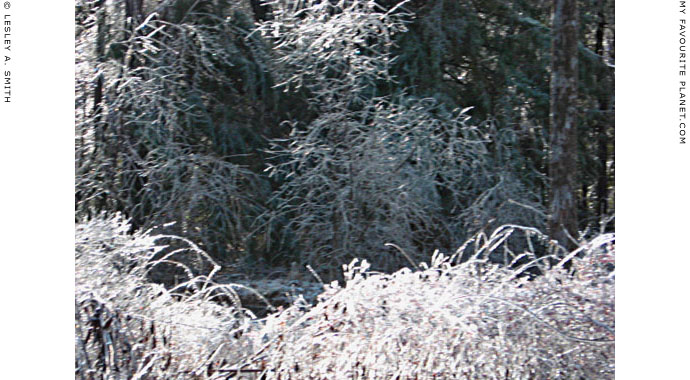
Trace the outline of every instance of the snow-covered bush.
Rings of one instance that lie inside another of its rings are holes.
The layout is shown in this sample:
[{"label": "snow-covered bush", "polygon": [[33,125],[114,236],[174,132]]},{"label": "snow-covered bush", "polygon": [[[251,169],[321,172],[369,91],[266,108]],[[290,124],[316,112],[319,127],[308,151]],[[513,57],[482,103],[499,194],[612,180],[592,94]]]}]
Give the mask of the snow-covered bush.
[{"label": "snow-covered bush", "polygon": [[579,271],[573,276],[559,265],[550,266],[537,260],[528,265],[540,265],[545,274],[532,280],[519,276],[520,272],[492,264],[485,258],[495,250],[510,250],[505,244],[506,238],[516,228],[504,228],[482,241],[475,259],[458,264],[454,263],[462,251],[448,258],[436,252],[429,265],[418,271],[404,269],[392,274],[371,272],[366,262],[354,261],[344,269],[347,281],[342,289],[336,282],[322,295],[322,301],[306,312],[298,312],[297,307],[269,317],[263,333],[272,337],[263,349],[251,361],[265,370],[266,379],[517,379],[612,379],[614,370],[614,275],[605,264],[614,258],[613,235],[603,235],[585,244],[571,255]]},{"label": "snow-covered bush", "polygon": [[274,152],[281,163],[272,168],[272,174],[288,177],[278,194],[277,215],[290,215],[290,224],[302,246],[302,260],[313,265],[348,262],[354,257],[368,258],[382,268],[398,268],[407,261],[398,254],[384,249],[383,243],[394,243],[419,259],[421,252],[450,243],[437,240],[439,236],[451,236],[455,233],[445,228],[455,213],[448,209],[482,185],[473,181],[484,178],[478,172],[484,171],[482,155],[486,154],[479,128],[466,124],[468,117],[461,112],[447,113],[443,119],[431,114],[441,111],[433,100],[402,98],[395,100],[376,98],[366,103],[362,109],[355,111],[342,110],[324,113],[305,128],[295,126],[289,141],[274,146]]},{"label": "snow-covered bush", "polygon": [[[103,216],[78,225],[76,230],[75,329],[76,373],[78,379],[151,379],[194,378],[214,364],[213,357],[220,356],[227,359],[237,358],[252,352],[251,342],[240,337],[243,332],[251,328],[253,315],[242,307],[232,285],[213,284],[213,277],[220,267],[194,244],[184,239],[141,232],[129,235],[129,222],[118,215],[109,217]],[[149,273],[162,266],[182,268],[183,277],[178,285],[171,288],[148,281]],[[204,260],[212,265],[213,271],[203,276],[194,276],[195,268],[181,263],[185,261],[201,264]],[[181,260],[185,256],[191,256],[193,260]]]},{"label": "snow-covered bush", "polygon": [[[413,263],[414,271],[406,268],[390,274],[372,271],[365,261],[355,260],[344,268],[345,283],[328,283],[314,306],[300,298],[291,306],[260,320],[240,306],[232,286],[212,283],[217,267],[205,277],[192,275],[171,290],[147,280],[147,272],[159,265],[180,265],[175,256],[190,255],[214,263],[192,243],[185,240],[178,250],[159,242],[178,238],[140,233],[128,235],[129,226],[120,216],[97,218],[77,226],[76,246],[75,341],[77,378],[130,379],[224,379],[228,378],[263,379],[497,379],[613,379],[614,366],[615,309],[614,300],[615,273],[612,267],[615,257],[614,234],[605,234],[585,243],[556,264],[527,252],[513,252],[509,237],[522,234],[527,241],[544,238],[535,230],[506,225],[490,235],[479,234],[449,257],[435,251],[429,263]],[[489,257],[498,253],[515,262],[526,256],[528,262],[516,270],[490,263]],[[544,274],[530,279],[521,274],[531,266],[538,266]],[[561,267],[566,260],[572,260],[574,273]],[[460,262],[469,253],[472,259]]]}]

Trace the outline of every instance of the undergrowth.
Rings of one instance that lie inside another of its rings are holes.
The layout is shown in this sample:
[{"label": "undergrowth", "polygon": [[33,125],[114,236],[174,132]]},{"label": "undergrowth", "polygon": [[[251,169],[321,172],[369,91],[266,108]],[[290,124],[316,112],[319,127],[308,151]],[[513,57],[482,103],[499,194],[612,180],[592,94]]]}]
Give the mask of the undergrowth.
[{"label": "undergrowth", "polygon": [[[191,242],[182,239],[142,232],[130,236],[126,219],[101,216],[76,227],[76,376],[82,379],[549,379],[613,379],[614,368],[615,308],[614,234],[602,234],[567,254],[552,244],[552,254],[539,257],[528,251],[519,253],[510,247],[512,237],[547,239],[536,230],[514,226],[503,226],[490,235],[481,234],[449,256],[435,251],[429,263],[410,262],[411,266],[390,274],[372,271],[366,261],[355,260],[343,267],[345,281],[323,284],[324,290],[313,306],[300,297],[293,305],[260,319],[242,307],[234,285],[214,283],[213,278],[219,267]],[[150,282],[149,272],[165,265],[182,266],[187,276],[176,285],[164,286]],[[499,253],[515,265],[497,265],[489,259]],[[203,262],[212,265],[209,274],[194,274]],[[522,276],[534,266],[543,274],[535,277]],[[571,262],[567,271],[563,263]]]}]

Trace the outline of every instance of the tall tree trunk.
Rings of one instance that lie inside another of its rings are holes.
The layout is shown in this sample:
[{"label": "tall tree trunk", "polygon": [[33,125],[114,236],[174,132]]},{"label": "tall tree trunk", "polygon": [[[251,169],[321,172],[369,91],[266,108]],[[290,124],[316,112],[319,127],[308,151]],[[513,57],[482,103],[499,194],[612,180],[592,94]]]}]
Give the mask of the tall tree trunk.
[{"label": "tall tree trunk", "polygon": [[[122,115],[120,115],[118,125],[118,140],[114,143],[118,146],[117,152],[133,151],[137,152],[139,159],[133,159],[127,160],[119,174],[119,183],[124,184],[129,184],[125,198],[129,202],[119,205],[120,211],[124,212],[130,219],[131,232],[137,230],[144,225],[148,209],[142,200],[140,195],[146,183],[145,177],[140,175],[142,168],[140,161],[147,156],[148,151],[143,144],[139,144],[135,136],[135,130],[125,126]],[[124,29],[126,33],[126,39],[138,36],[146,33],[142,30],[137,31],[137,27],[145,19],[144,10],[144,0],[125,0],[125,12]],[[139,45],[133,40],[132,53],[128,57],[128,61],[123,57],[122,64],[131,72],[138,68],[142,63],[137,52]],[[130,113],[132,105],[127,105],[122,108],[125,113]]]},{"label": "tall tree trunk", "polygon": [[577,202],[575,181],[577,177],[577,130],[576,126],[577,116],[578,32],[578,19],[577,0],[554,0],[554,6],[552,22],[552,71],[550,87],[550,139],[551,151],[549,167],[551,183],[551,201],[548,228],[550,235],[567,248],[572,249],[575,245],[568,236],[577,237]]},{"label": "tall tree trunk", "polygon": [[100,65],[105,61],[106,15],[105,0],[99,0],[95,3],[95,7],[97,14],[97,29],[95,49],[95,56],[97,60],[99,73],[95,81],[93,96],[94,97],[92,114],[94,123],[94,131],[96,143],[94,150],[94,154],[98,153],[100,144],[104,143],[105,126],[101,125],[103,108],[102,105],[104,80]]},{"label": "tall tree trunk", "polygon": [[[608,173],[607,169],[608,151],[608,140],[607,131],[608,117],[607,112],[609,107],[608,96],[608,92],[603,89],[599,91],[598,99],[600,115],[598,118],[596,130],[598,143],[597,158],[599,162],[597,178],[596,196],[597,200],[597,216],[600,220],[608,214]],[[604,58],[604,47],[603,42],[606,25],[605,10],[606,0],[600,0],[598,14],[598,22],[596,34],[595,53]],[[606,67],[598,68],[597,83],[603,83],[607,74]]]},{"label": "tall tree trunk", "polygon": [[[97,15],[97,28],[96,35],[95,54],[97,65],[98,75],[95,80],[93,94],[93,108],[92,113],[93,119],[94,141],[93,158],[98,162],[107,155],[107,123],[103,117],[103,108],[104,76],[102,69],[102,65],[105,60],[105,49],[107,28],[106,17],[107,17],[105,0],[97,0],[94,5]],[[107,209],[108,197],[104,192],[95,198],[95,206],[97,210]],[[102,169],[100,175],[104,178],[109,178],[107,167]]]}]

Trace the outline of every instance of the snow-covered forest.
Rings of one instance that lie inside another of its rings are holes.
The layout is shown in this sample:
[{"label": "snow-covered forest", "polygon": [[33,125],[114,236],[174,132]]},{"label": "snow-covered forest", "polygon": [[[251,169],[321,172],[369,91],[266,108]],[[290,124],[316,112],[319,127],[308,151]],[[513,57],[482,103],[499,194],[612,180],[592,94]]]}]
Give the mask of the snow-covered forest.
[{"label": "snow-covered forest", "polygon": [[75,367],[79,379],[612,379],[614,371],[615,314],[614,93],[615,24],[613,0],[407,0],[76,0],[76,89],[75,116],[76,220]]}]

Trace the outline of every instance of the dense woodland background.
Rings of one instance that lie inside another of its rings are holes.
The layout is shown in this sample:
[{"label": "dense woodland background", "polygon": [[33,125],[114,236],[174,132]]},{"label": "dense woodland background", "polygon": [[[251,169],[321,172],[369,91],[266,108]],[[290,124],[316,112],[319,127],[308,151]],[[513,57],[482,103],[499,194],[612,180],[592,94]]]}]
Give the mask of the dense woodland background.
[{"label": "dense woodland background", "polygon": [[75,373],[80,379],[293,379],[525,379],[610,379],[614,372],[615,315],[614,94],[615,25],[613,0],[235,0],[76,0],[76,127],[75,131],[76,201]]},{"label": "dense woodland background", "polygon": [[[436,250],[452,251],[473,234],[509,223],[547,230],[552,196],[549,158],[557,128],[550,128],[552,57],[552,2],[532,0],[414,1],[210,1],[81,0],[76,2],[76,191],[77,218],[81,220],[106,211],[120,211],[132,220],[132,229],[146,229],[176,221],[164,231],[189,238],[220,261],[242,265],[283,265],[293,262],[330,270],[355,257],[368,258],[376,268],[391,270],[408,264],[404,257],[383,243],[393,243],[417,260]],[[576,1],[577,17],[577,95],[569,104],[576,126],[576,141],[567,142],[575,153],[568,180],[573,188],[570,208],[578,223],[567,228],[575,240],[612,228],[614,211],[614,3],[606,0]]]}]

